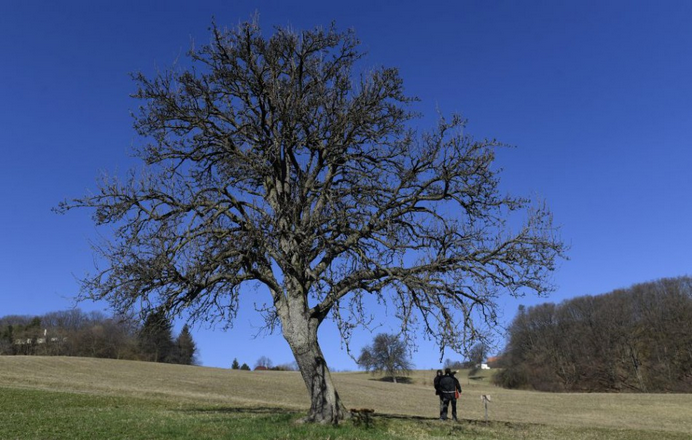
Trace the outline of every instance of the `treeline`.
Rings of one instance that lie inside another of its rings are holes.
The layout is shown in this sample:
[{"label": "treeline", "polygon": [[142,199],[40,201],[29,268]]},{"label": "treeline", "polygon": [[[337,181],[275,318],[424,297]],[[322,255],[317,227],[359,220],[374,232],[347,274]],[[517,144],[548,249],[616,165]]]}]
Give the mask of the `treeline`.
[{"label": "treeline", "polygon": [[100,312],[85,313],[77,309],[65,311],[53,312],[40,316],[7,316],[0,318],[0,355],[11,355],[71,356],[137,360],[195,365],[197,348],[188,327],[186,324],[175,339],[172,333],[172,322],[161,312],[150,313],[142,323],[132,317],[120,316],[110,317]]},{"label": "treeline", "polygon": [[[261,356],[255,364],[255,370],[289,371],[299,371],[298,365],[294,360],[294,362],[277,365],[275,366],[270,358],[265,356]],[[240,364],[237,358],[234,358],[233,363],[232,361],[231,369],[236,370],[241,370],[250,371],[251,369],[246,363]]]},{"label": "treeline", "polygon": [[503,370],[495,376],[496,383],[507,388],[529,388],[546,391],[607,392],[631,391],[636,392],[692,392],[692,278],[683,277],[642,284],[598,296],[585,296],[566,301],[558,305],[549,303],[533,307],[520,309],[509,330],[509,341],[503,356]]}]

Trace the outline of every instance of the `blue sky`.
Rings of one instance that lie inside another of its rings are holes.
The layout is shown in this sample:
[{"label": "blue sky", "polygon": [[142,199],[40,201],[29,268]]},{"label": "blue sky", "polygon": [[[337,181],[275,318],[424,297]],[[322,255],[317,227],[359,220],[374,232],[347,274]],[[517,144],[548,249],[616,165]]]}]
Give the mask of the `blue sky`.
[{"label": "blue sky", "polygon": [[[63,199],[81,196],[94,187],[99,172],[121,173],[136,164],[129,155],[130,147],[139,143],[129,115],[139,103],[129,97],[136,89],[128,73],[162,71],[184,56],[193,39],[199,45],[208,41],[212,16],[219,25],[234,26],[258,11],[265,32],[275,25],[303,29],[335,22],[340,29],[354,28],[368,54],[364,65],[398,66],[409,94],[420,97],[421,129],[434,122],[438,108],[443,114],[460,113],[469,119],[468,132],[477,137],[491,137],[516,146],[498,154],[506,191],[546,199],[572,249],[553,279],[559,288],[548,300],[558,302],[575,296],[603,293],[640,282],[691,274],[692,208],[692,1],[350,1],[346,2],[302,1],[36,1],[1,2],[0,8],[0,315],[35,315],[69,308],[78,289],[76,278],[94,269],[89,240],[98,237],[87,210],[60,216],[50,211]],[[278,363],[292,362],[290,351],[280,335],[257,335],[261,320],[252,310],[252,303],[268,300],[250,289],[233,329],[198,327],[193,330],[204,366],[229,367],[234,357],[251,365],[262,355]],[[332,369],[356,369],[355,363],[344,353],[332,327],[325,325],[319,338]],[[412,359],[418,368],[438,367],[438,350],[422,340]],[[547,300],[529,297],[503,300],[504,320],[510,322],[519,304],[535,304]],[[353,349],[372,342],[372,333],[356,333]],[[79,304],[83,310],[105,310],[102,304]],[[386,317],[378,331],[396,331]]]}]

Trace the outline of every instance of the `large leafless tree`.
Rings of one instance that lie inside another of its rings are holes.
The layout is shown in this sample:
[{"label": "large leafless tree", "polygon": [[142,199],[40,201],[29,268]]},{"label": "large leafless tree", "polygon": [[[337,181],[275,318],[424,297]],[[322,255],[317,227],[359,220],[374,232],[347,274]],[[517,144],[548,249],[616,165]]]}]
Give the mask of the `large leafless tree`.
[{"label": "large leafless tree", "polygon": [[[104,178],[96,193],[62,204],[62,211],[77,207],[95,208],[95,223],[114,225],[114,236],[96,248],[106,263],[83,282],[82,297],[109,301],[116,309],[164,307],[170,314],[183,313],[195,319],[231,321],[236,314],[241,294],[253,294],[252,283],[266,286],[272,299],[265,312],[268,325],[279,324],[299,367],[312,401],[308,419],[333,424],[346,415],[318,342],[318,329],[327,316],[335,320],[346,340],[368,314],[363,299],[374,295],[394,307],[405,331],[427,332],[443,348],[459,349],[463,343],[478,335],[478,325],[493,324],[499,294],[547,293],[551,288],[548,276],[564,249],[545,206],[501,193],[493,164],[496,141],[476,141],[463,133],[465,122],[459,117],[444,119],[426,133],[413,130],[414,114],[396,68],[358,70],[363,54],[353,33],[330,28],[299,32],[277,28],[271,37],[263,37],[256,20],[228,30],[213,27],[210,45],[191,50],[189,67],[176,67],[152,77],[136,74],[142,106],[134,124],[147,143],[136,151],[146,166],[126,179]],[[523,217],[523,224],[508,224],[515,213]]]}]

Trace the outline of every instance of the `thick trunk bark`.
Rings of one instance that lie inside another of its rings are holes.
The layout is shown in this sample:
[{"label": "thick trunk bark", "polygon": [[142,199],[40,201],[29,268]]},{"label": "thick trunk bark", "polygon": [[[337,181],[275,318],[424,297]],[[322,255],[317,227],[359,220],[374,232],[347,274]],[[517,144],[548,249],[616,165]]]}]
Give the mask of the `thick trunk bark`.
[{"label": "thick trunk bark", "polygon": [[285,313],[280,313],[283,334],[291,348],[310,396],[311,402],[310,411],[305,421],[329,424],[335,424],[349,416],[344,405],[343,405],[335,388],[328,368],[317,339],[317,331],[321,320],[307,316],[306,312],[295,307],[289,306]]}]

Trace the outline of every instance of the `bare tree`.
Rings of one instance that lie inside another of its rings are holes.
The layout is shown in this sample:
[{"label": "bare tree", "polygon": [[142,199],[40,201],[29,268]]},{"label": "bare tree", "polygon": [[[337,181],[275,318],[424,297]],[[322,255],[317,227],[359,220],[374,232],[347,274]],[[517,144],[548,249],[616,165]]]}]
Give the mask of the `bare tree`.
[{"label": "bare tree", "polygon": [[469,367],[468,377],[476,375],[481,368],[487,357],[488,348],[485,342],[478,342],[470,349],[467,355]]},{"label": "bare tree", "polygon": [[273,366],[273,362],[269,358],[265,356],[261,356],[256,362],[255,364],[255,368],[262,367],[267,369],[271,369]]},{"label": "bare tree", "polygon": [[385,372],[395,384],[397,381],[397,374],[408,374],[412,367],[411,363],[408,356],[406,343],[396,335],[382,333],[375,337],[372,345],[363,347],[357,363],[368,371],[377,372]]},{"label": "bare tree", "polygon": [[[475,141],[463,132],[465,121],[456,115],[423,134],[412,129],[411,101],[396,68],[377,68],[358,74],[354,66],[363,55],[353,33],[321,28],[300,32],[279,28],[267,39],[254,20],[227,31],[213,26],[211,44],[190,51],[191,67],[176,67],[151,78],[135,75],[140,87],[136,96],[145,102],[134,126],[150,142],[136,152],[146,165],[141,173],[132,173],[126,181],[105,177],[97,193],[61,205],[60,212],[77,207],[95,208],[95,223],[116,225],[113,238],[95,247],[106,263],[84,282],[81,297],[108,301],[117,310],[164,307],[171,314],[187,313],[193,319],[231,321],[235,316],[243,286],[258,282],[267,287],[272,297],[264,311],[270,330],[279,326],[294,355],[310,395],[311,407],[308,420],[334,424],[347,415],[332,380],[316,336],[321,323],[331,315],[347,342],[354,327],[370,318],[361,300],[369,294],[395,305],[404,332],[424,330],[444,348],[456,349],[479,335],[484,325],[495,323],[497,295],[550,292],[549,273],[564,250],[545,206],[500,193],[493,163],[497,141]],[[518,213],[526,224],[510,222]]]}]

